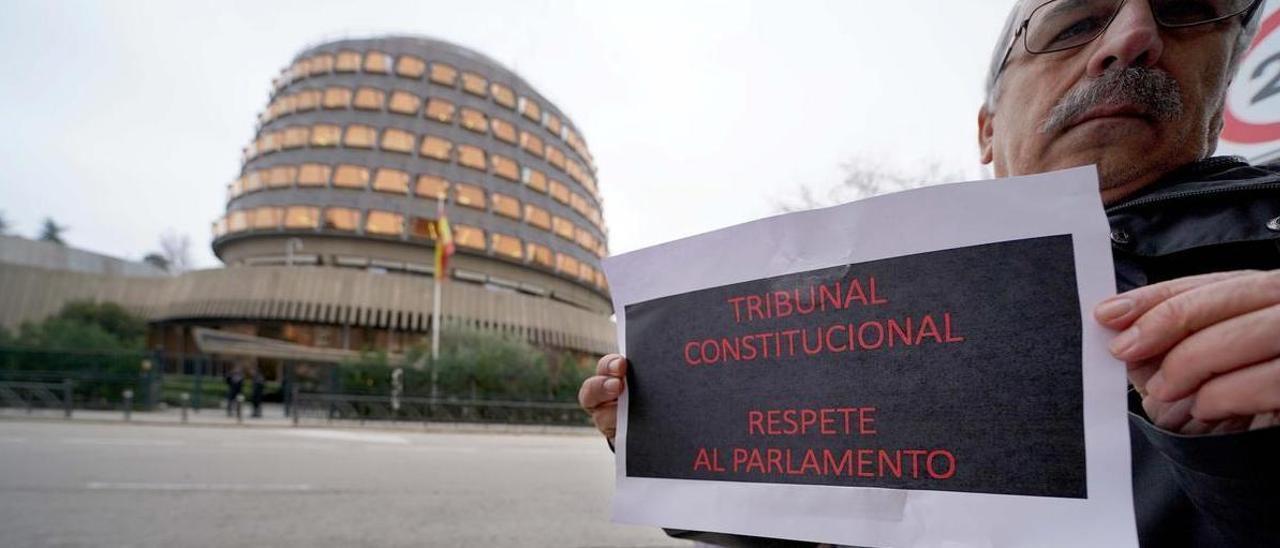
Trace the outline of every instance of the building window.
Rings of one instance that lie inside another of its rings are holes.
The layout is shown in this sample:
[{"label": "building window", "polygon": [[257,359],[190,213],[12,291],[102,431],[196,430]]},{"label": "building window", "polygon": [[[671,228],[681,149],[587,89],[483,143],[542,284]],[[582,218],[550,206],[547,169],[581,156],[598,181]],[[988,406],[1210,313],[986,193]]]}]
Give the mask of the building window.
[{"label": "building window", "polygon": [[409,222],[408,235],[411,239],[426,240],[436,240],[436,220],[422,217],[412,217]]},{"label": "building window", "polygon": [[311,76],[328,73],[333,69],[334,61],[334,56],[330,54],[319,54],[311,58],[311,62],[309,74]]},{"label": "building window", "polygon": [[561,253],[556,253],[556,268],[557,272],[573,277],[578,275],[580,262],[571,256]]},{"label": "building window", "polygon": [[520,97],[518,101],[518,108],[519,112],[532,121],[540,123],[541,121],[541,111],[539,105],[534,101],[526,97]]},{"label": "building window", "polygon": [[333,187],[356,189],[365,189],[369,181],[369,170],[363,167],[354,165],[343,164],[338,166],[334,172],[333,183]]},{"label": "building window", "polygon": [[279,228],[281,217],[281,209],[273,207],[260,207],[252,210],[252,228],[256,230],[271,229],[275,229]]},{"label": "building window", "polygon": [[531,204],[524,204],[524,219],[526,223],[541,229],[550,231],[551,226],[551,217],[547,210]]},{"label": "building window", "polygon": [[322,187],[327,185],[330,176],[331,168],[327,165],[312,163],[301,164],[298,176],[298,186],[318,186]]},{"label": "building window", "polygon": [[309,128],[302,126],[290,127],[284,130],[283,135],[282,144],[284,149],[291,149],[303,147],[307,144],[309,135]]},{"label": "building window", "polygon": [[576,193],[571,193],[570,198],[570,207],[585,217],[588,217],[587,203],[585,199],[580,195]]},{"label": "building window", "polygon": [[574,237],[574,226],[570,220],[557,216],[552,216],[552,231],[557,235],[568,240],[572,241]]},{"label": "building window", "polygon": [[580,184],[582,184],[584,172],[580,164],[571,159],[566,161],[565,171],[572,179]]},{"label": "building window", "polygon": [[494,136],[501,140],[512,144],[516,144],[516,130],[514,125],[498,117],[492,117],[490,124]]},{"label": "building window", "polygon": [[227,217],[227,228],[228,232],[238,232],[246,230],[248,227],[248,214],[244,211],[232,211]]},{"label": "building window", "polygon": [[366,87],[360,87],[355,94],[353,104],[357,109],[368,110],[381,110],[385,99],[385,92],[374,88]]},{"label": "building window", "polygon": [[297,168],[292,166],[277,166],[269,169],[267,172],[265,183],[268,188],[279,188],[291,186],[295,182],[297,174]]},{"label": "building window", "polygon": [[458,161],[463,166],[482,171],[487,171],[488,164],[485,151],[481,148],[470,145],[458,145]]},{"label": "building window", "polygon": [[262,172],[258,171],[252,171],[247,174],[244,179],[243,193],[248,193],[260,190],[263,186],[262,178],[263,178]]},{"label": "building window", "polygon": [[425,157],[448,162],[451,158],[452,143],[444,138],[428,135],[424,136],[420,148],[420,154]]},{"label": "building window", "polygon": [[392,64],[391,57],[384,53],[377,51],[371,51],[366,53],[364,61],[364,72],[385,74],[390,71]]},{"label": "building window", "polygon": [[373,188],[377,191],[385,192],[404,195],[408,193],[410,176],[406,172],[394,169],[382,168],[377,171],[373,181]]},{"label": "building window", "polygon": [[421,59],[413,56],[405,55],[401,55],[397,60],[395,67],[396,74],[402,77],[417,79],[421,77],[425,72],[426,68],[426,63]]},{"label": "building window", "polygon": [[406,153],[412,153],[415,141],[415,136],[410,132],[394,128],[389,128],[384,130],[381,142],[381,147],[383,150]]},{"label": "building window", "polygon": [[313,110],[317,108],[321,100],[322,91],[318,90],[307,90],[297,94],[296,105],[296,110],[300,112],[305,111]]},{"label": "building window", "polygon": [[344,109],[349,107],[353,93],[350,89],[341,87],[330,87],[325,89],[322,101],[322,106],[327,109]]},{"label": "building window", "polygon": [[521,205],[518,199],[501,193],[493,192],[491,196],[493,211],[498,214],[514,219],[519,219],[521,215]]},{"label": "building window", "polygon": [[499,255],[519,261],[524,259],[522,242],[518,238],[503,234],[491,233],[491,245],[494,252]]},{"label": "building window", "polygon": [[558,181],[554,180],[550,180],[549,189],[551,196],[562,203],[567,205],[570,199],[569,198],[570,192],[566,186]]},{"label": "building window", "polygon": [[372,210],[366,215],[365,232],[369,234],[391,236],[399,236],[403,231],[403,216],[399,214],[384,211]]},{"label": "building window", "polygon": [[535,263],[546,268],[550,269],[554,268],[553,256],[552,252],[548,247],[531,242],[526,243],[526,253],[530,260]]},{"label": "building window", "polygon": [[492,83],[490,87],[490,92],[495,101],[499,104],[508,108],[515,108],[517,104],[516,96],[511,88],[497,83]]},{"label": "building window", "polygon": [[314,229],[318,227],[319,221],[319,208],[315,207],[301,206],[291,206],[286,209],[284,224],[286,228],[297,229]]},{"label": "building window", "polygon": [[359,211],[351,208],[332,207],[326,209],[324,213],[324,229],[347,231],[354,232],[359,225],[359,219],[360,215]]},{"label": "building window", "polygon": [[531,188],[545,194],[548,190],[548,186],[545,174],[535,169],[525,167],[522,171],[522,181]]},{"label": "building window", "polygon": [[586,263],[580,263],[579,267],[578,280],[590,283],[595,279],[595,269]]},{"label": "building window", "polygon": [[579,227],[575,227],[575,242],[586,250],[589,251],[593,251],[596,247],[596,240],[589,232]]},{"label": "building window", "polygon": [[544,119],[543,121],[545,126],[549,132],[558,137],[561,135],[561,129],[562,127],[560,119],[555,115],[548,112],[544,115]]},{"label": "building window", "polygon": [[432,83],[449,86],[454,86],[458,75],[457,70],[451,66],[443,63],[432,63],[430,73],[430,80]]},{"label": "building window", "polygon": [[288,80],[292,81],[304,78],[309,74],[310,68],[310,58],[298,60],[288,70],[286,76]]},{"label": "building window", "polygon": [[416,115],[421,105],[421,100],[415,94],[400,90],[392,92],[388,105],[388,110],[396,113],[410,115]]},{"label": "building window", "polygon": [[482,76],[471,72],[463,72],[462,77],[463,89],[467,92],[481,97],[485,97],[487,93],[487,88],[488,84],[486,79]]},{"label": "building window", "polygon": [[565,170],[565,157],[562,151],[554,146],[546,145],[546,160],[554,166],[561,170]]},{"label": "building window", "polygon": [[464,107],[461,110],[460,120],[463,127],[472,131],[483,134],[487,132],[488,121],[484,113],[474,109]]},{"label": "building window", "polygon": [[454,200],[457,204],[482,210],[487,208],[484,190],[478,186],[461,183],[453,184],[455,191]]},{"label": "building window", "polygon": [[544,145],[542,140],[538,137],[527,131],[520,131],[520,144],[522,148],[538,157],[542,157],[544,154]]},{"label": "building window", "polygon": [[418,177],[415,188],[415,194],[420,197],[431,199],[439,199],[447,195],[450,186],[448,181],[438,176],[424,174]]},{"label": "building window", "polygon": [[311,136],[311,145],[321,147],[335,146],[340,141],[341,129],[339,126],[326,124],[319,124],[312,127]]},{"label": "building window", "polygon": [[513,160],[507,157],[497,154],[491,154],[491,161],[495,174],[511,181],[520,181],[520,172],[519,165]]},{"label": "building window", "polygon": [[456,245],[481,250],[485,250],[485,231],[479,228],[463,225],[453,225],[451,227]]},{"label": "building window", "polygon": [[280,149],[281,137],[278,132],[269,132],[261,136],[262,141],[258,148],[265,152],[274,152]]},{"label": "building window", "polygon": [[227,185],[227,197],[228,201],[238,196],[243,193],[243,177],[242,177],[235,180]]},{"label": "building window", "polygon": [[375,129],[369,126],[363,125],[351,125],[346,128],[343,142],[344,146],[358,148],[373,148],[377,138],[377,133]]},{"label": "building window", "polygon": [[424,113],[427,118],[443,123],[452,124],[456,108],[452,103],[438,98],[432,98],[427,101],[427,105]]},{"label": "building window", "polygon": [[343,51],[338,53],[336,59],[334,67],[334,72],[355,72],[359,67],[361,59],[359,52],[349,51]]}]

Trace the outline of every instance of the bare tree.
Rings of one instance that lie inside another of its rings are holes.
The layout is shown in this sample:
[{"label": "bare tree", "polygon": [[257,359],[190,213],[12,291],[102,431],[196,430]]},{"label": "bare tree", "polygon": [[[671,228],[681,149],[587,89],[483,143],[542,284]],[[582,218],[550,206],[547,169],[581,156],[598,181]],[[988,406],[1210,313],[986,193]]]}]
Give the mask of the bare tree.
[{"label": "bare tree", "polygon": [[829,206],[874,196],[937,183],[962,180],[964,176],[962,171],[944,168],[941,163],[934,161],[912,170],[887,167],[883,164],[859,156],[841,165],[844,176],[839,183],[825,189],[817,189],[808,185],[799,185],[793,197],[776,201],[775,208],[778,212],[793,212]]},{"label": "bare tree", "polygon": [[62,236],[67,228],[65,225],[59,225],[51,218],[47,216],[42,225],[39,240],[46,241],[62,245],[66,245]]},{"label": "bare tree", "polygon": [[7,220],[6,220],[2,211],[0,211],[0,236],[8,233],[10,226]]},{"label": "bare tree", "polygon": [[187,235],[178,233],[170,229],[161,235],[159,243],[160,247],[159,255],[167,266],[167,270],[172,274],[180,274],[188,270],[191,264],[190,251],[190,240]]}]

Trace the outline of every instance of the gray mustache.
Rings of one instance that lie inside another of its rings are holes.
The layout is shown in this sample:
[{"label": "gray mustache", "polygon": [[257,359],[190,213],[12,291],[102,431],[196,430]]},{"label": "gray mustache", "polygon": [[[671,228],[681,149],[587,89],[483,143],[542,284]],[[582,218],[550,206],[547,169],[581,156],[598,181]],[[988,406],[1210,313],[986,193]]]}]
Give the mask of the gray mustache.
[{"label": "gray mustache", "polygon": [[1130,67],[1122,69],[1107,70],[1101,77],[1086,81],[1070,90],[1050,111],[1040,129],[1041,133],[1052,133],[1064,129],[1078,117],[1096,106],[1112,104],[1133,104],[1144,108],[1146,114],[1156,121],[1172,121],[1182,112],[1181,90],[1177,81],[1165,71],[1140,67]]}]

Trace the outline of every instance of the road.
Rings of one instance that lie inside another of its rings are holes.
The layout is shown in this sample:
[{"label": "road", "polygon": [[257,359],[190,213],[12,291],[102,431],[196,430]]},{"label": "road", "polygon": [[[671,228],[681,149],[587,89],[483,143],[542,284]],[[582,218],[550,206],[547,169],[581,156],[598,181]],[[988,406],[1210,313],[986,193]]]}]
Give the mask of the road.
[{"label": "road", "polygon": [[39,421],[0,420],[0,546],[682,546],[655,529],[615,525],[607,520],[612,487],[612,457],[599,438],[573,435],[451,434],[354,429],[193,427]]}]

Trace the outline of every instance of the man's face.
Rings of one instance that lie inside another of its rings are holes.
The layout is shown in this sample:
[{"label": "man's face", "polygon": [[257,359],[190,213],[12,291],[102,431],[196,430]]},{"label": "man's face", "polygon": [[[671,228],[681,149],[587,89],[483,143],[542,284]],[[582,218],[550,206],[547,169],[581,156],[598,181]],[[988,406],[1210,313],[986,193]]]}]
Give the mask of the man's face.
[{"label": "man's face", "polygon": [[[998,98],[991,112],[984,105],[979,114],[979,135],[983,163],[991,163],[997,176],[1023,175],[1091,164],[1098,164],[1104,202],[1112,202],[1145,186],[1171,170],[1212,154],[1220,129],[1225,90],[1230,80],[1228,57],[1241,27],[1239,18],[1181,29],[1168,29],[1158,26],[1146,0],[1127,0],[1104,34],[1086,45],[1066,51],[1034,55],[1027,52],[1019,39],[998,82]],[[1045,127],[1057,105],[1072,91],[1114,80],[1105,77],[1126,68],[1143,68],[1167,74],[1168,78],[1151,78],[1166,83],[1155,90],[1174,100],[1173,112],[1162,114],[1151,103],[1105,94],[1102,101],[1085,101],[1083,111]],[[1043,0],[1023,1],[1022,18]]]}]

